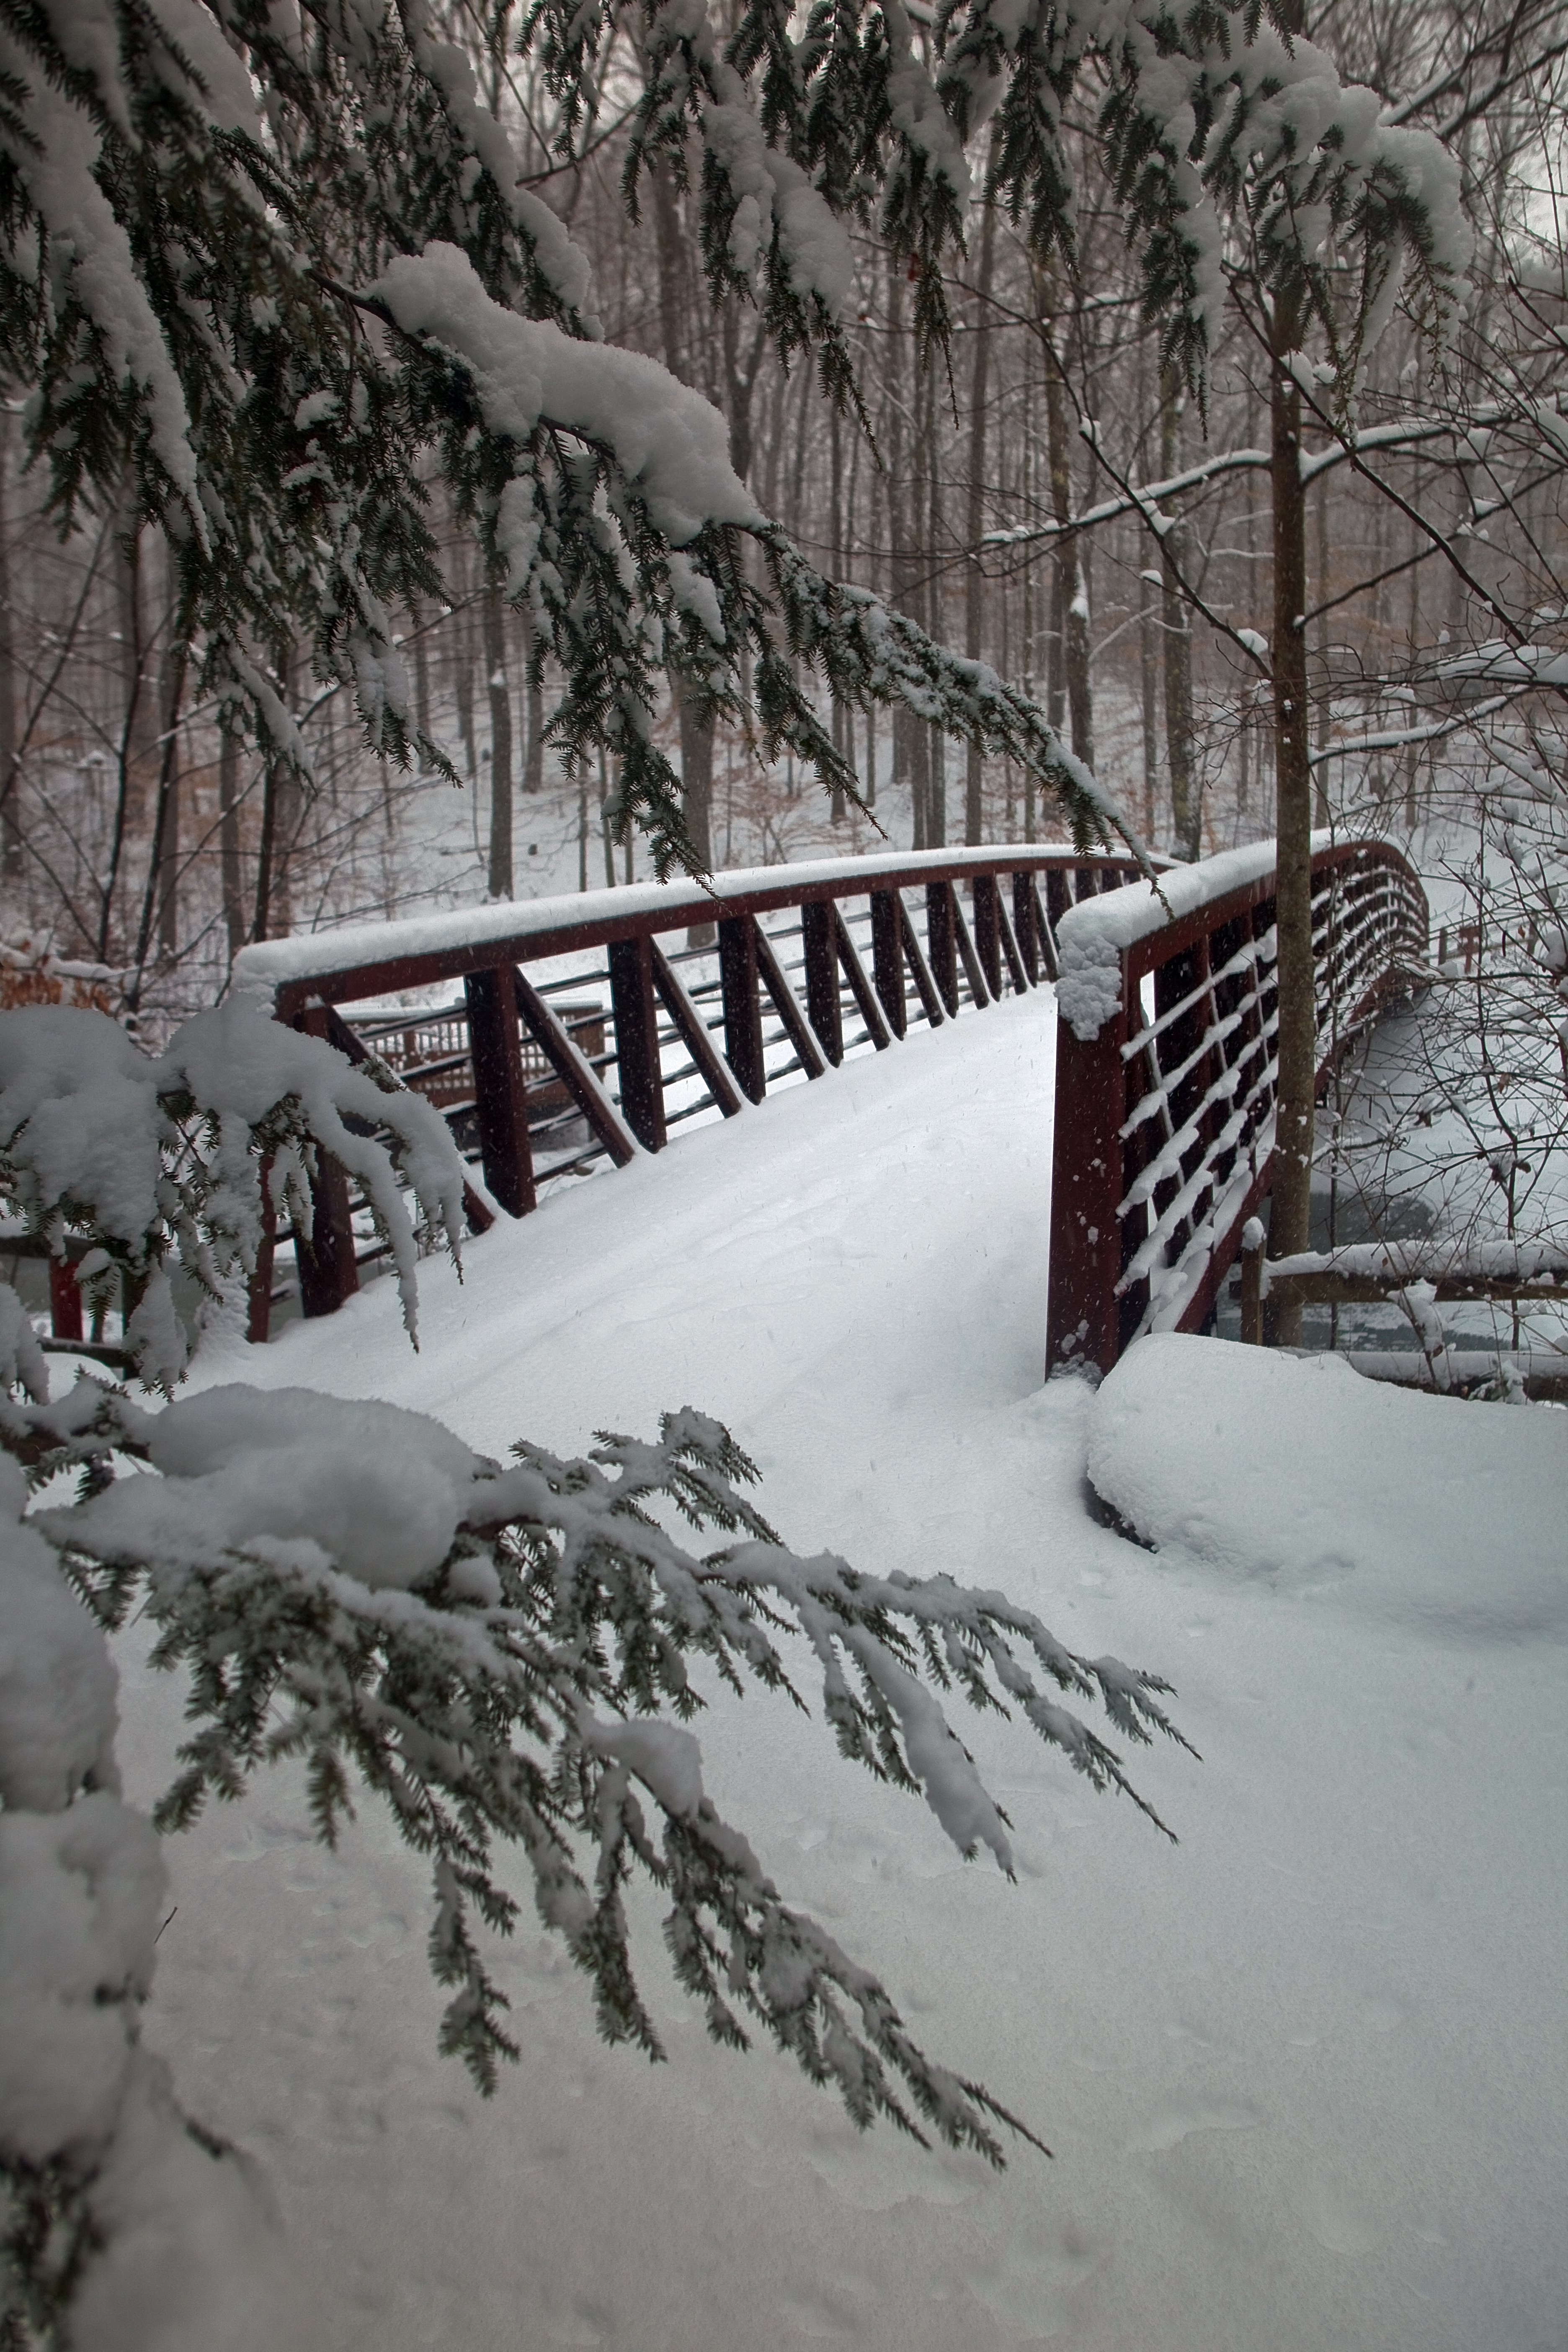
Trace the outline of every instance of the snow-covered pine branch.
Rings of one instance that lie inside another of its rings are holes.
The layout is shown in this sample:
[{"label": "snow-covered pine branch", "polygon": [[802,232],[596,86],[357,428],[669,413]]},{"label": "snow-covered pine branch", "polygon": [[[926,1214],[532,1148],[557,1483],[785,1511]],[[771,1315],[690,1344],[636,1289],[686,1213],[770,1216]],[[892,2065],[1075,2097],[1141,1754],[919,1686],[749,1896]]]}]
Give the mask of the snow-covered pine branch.
[{"label": "snow-covered pine branch", "polygon": [[414,1332],[417,1244],[397,1175],[407,1183],[425,1227],[457,1250],[461,1226],[463,1165],[438,1111],[372,1065],[357,1069],[330,1045],[276,1023],[237,997],[184,1024],[158,1055],[144,1054],[108,1015],[52,1005],[0,1014],[0,1192],[52,1250],[63,1250],[68,1228],[91,1240],[79,1278],[102,1293],[118,1283],[128,1345],[144,1382],[170,1391],[184,1374],[188,1347],[174,1306],[170,1272],[180,1265],[214,1297],[227,1276],[253,1271],[263,1228],[263,1182],[274,1204],[310,1230],[308,1182],[317,1151],[326,1150],[358,1181],[394,1256],[409,1332]]},{"label": "snow-covered pine branch", "polygon": [[[837,1558],[790,1553],[741,1491],[755,1470],[721,1425],[690,1410],[665,1417],[657,1442],[605,1435],[591,1458],[569,1462],[521,1443],[510,1467],[477,1455],[437,1423],[388,1405],[232,1385],[149,1412],[85,1377],[63,1402],[0,1409],[0,1438],[37,1484],[68,1466],[85,1470],[84,1499],[30,1519],[104,1625],[140,1608],[157,1628],[156,1659],[188,1673],[190,1735],[156,1821],[175,1829],[279,1756],[302,1759],[317,1831],[329,1843],[361,1783],[386,1801],[404,1837],[432,1862],[434,1972],[453,1992],[441,2037],[488,2092],[500,2057],[517,2054],[479,1931],[509,1932],[519,1915],[496,1870],[497,1843],[521,1846],[540,1913],[590,1979],[601,2031],[661,2054],[634,1971],[624,1890],[640,1871],[668,1898],[666,1935],[679,1983],[702,2003],[714,2038],[744,2047],[748,2023],[765,2032],[866,2124],[879,2115],[1001,2160],[994,2124],[1015,2121],[982,2086],[953,2077],[913,2044],[882,1985],[779,1895],[747,1842],[707,1797],[691,1720],[703,1705],[693,1667],[740,1693],[749,1682],[804,1706],[793,1677],[804,1657],[820,1675],[825,1715],[842,1754],[925,1799],[966,1857],[985,1845],[1011,1871],[1005,1821],[942,1710],[952,1692],[980,1711],[1016,1711],[1096,1786],[1132,1792],[1112,1747],[1055,1694],[1099,1704],[1123,1738],[1173,1737],[1158,1676],[1067,1651],[1032,1613],[943,1578],[863,1577]],[[660,1510],[733,1540],[700,1556],[661,1523]],[[110,1478],[123,1454],[154,1475]]]},{"label": "snow-covered pine branch", "polygon": [[[269,2227],[237,2153],[180,2112],[166,2066],[141,2047],[138,2026],[169,1904],[159,1839],[150,1820],[121,1801],[115,1752],[117,1678],[101,1630],[61,1574],[58,1556],[24,1517],[28,1482],[15,1459],[0,1459],[0,2340],[16,2352],[125,2352],[200,2343],[229,2352],[259,2352],[279,2341]],[[43,1362],[14,1293],[0,1294],[0,1380],[47,1391]]]},{"label": "snow-covered pine branch", "polygon": [[[521,184],[519,162],[460,51],[439,40],[422,0],[367,11],[328,8],[311,37],[258,5],[212,14],[202,0],[172,0],[158,15],[118,10],[90,44],[47,11],[14,20],[0,54],[13,95],[0,121],[0,173],[6,188],[0,284],[14,327],[5,357],[64,517],[84,502],[163,527],[178,582],[177,635],[199,647],[205,691],[270,761],[310,784],[310,761],[277,681],[301,644],[321,678],[351,685],[372,748],[451,772],[439,744],[417,742],[392,614],[446,593],[424,504],[420,461],[435,450],[462,519],[480,530],[492,579],[535,614],[535,676],[552,659],[564,680],[549,731],[571,767],[605,746],[618,761],[617,826],[646,825],[658,871],[700,866],[652,722],[668,670],[709,714],[743,718],[751,665],[769,667],[762,735],[770,752],[787,749],[853,800],[858,790],[793,665],[777,657],[778,616],[743,571],[738,530],[771,530],[730,469],[723,417],[650,361],[599,341],[585,259],[549,206]],[[854,396],[839,328],[852,278],[841,189],[783,133],[778,79],[793,52],[782,24],[759,19],[726,58],[690,10],[649,22],[650,89],[673,76],[672,120],[692,108],[705,147],[713,286],[755,288],[778,348],[820,348],[836,397]],[[994,701],[947,664],[944,723],[991,739]],[[1077,826],[1102,830],[1110,803],[1079,795],[1068,763],[1046,761]],[[870,691],[900,698],[906,670],[861,665]],[[956,142],[928,88],[924,137]],[[556,33],[537,10],[527,35],[548,56]],[[816,636],[838,610],[821,583]],[[633,160],[665,136],[649,119]],[[367,310],[400,330],[366,333]]]},{"label": "snow-covered pine branch", "polygon": [[[722,419],[647,362],[600,342],[584,257],[522,176],[507,135],[422,1],[321,12],[311,34],[251,0],[215,16],[202,0],[171,0],[156,13],[121,9],[87,43],[53,10],[12,18],[0,58],[12,93],[0,122],[9,364],[62,511],[92,501],[160,522],[176,561],[179,635],[200,646],[208,690],[275,761],[309,772],[275,678],[303,642],[321,677],[351,683],[373,747],[443,767],[439,745],[416,742],[392,614],[444,596],[419,465],[434,447],[463,515],[481,530],[492,577],[535,612],[535,677],[550,658],[565,680],[549,730],[571,766],[602,745],[621,763],[616,819],[648,826],[658,871],[698,864],[649,716],[668,670],[697,715],[742,717],[757,648],[781,617],[743,572],[736,533],[766,526],[726,466]],[[976,0],[942,16],[930,59],[896,0],[864,14],[819,9],[801,29],[775,0],[750,0],[723,42],[700,0],[647,9],[639,41],[645,88],[628,165],[683,169],[689,133],[702,152],[704,258],[712,289],[755,295],[778,351],[816,350],[836,398],[855,399],[842,330],[853,275],[846,226],[879,213],[883,236],[916,260],[922,325],[942,332],[941,259],[960,239],[972,182],[965,145],[994,113],[993,186],[1043,254],[1073,241],[1063,110],[1090,68],[1109,80],[1097,133],[1140,257],[1145,300],[1196,383],[1222,293],[1221,235],[1244,234],[1256,282],[1305,285],[1346,373],[1412,266],[1443,296],[1467,257],[1454,166],[1429,135],[1384,122],[1373,93],[1342,88],[1321,53],[1261,22],[1139,1],[1047,15]],[[817,667],[924,710],[939,667],[944,728],[994,743],[995,698],[937,653],[879,667],[836,636],[858,616],[821,582],[810,593]],[[568,142],[592,112],[615,11],[540,0],[521,36],[558,97]],[[773,662],[761,730],[848,796],[857,789],[792,665]],[[1033,719],[1013,730],[1078,824],[1098,829],[1108,814]],[[1363,256],[1360,295],[1343,318],[1331,308],[1325,255],[1334,242]],[[658,438],[669,466],[700,457],[700,493],[663,503],[646,463]],[[366,333],[367,306],[404,331]]]},{"label": "snow-covered pine branch", "polygon": [[[423,428],[439,444],[463,513],[476,521],[509,594],[534,614],[537,665],[553,646],[566,681],[550,731],[572,767],[608,742],[619,761],[618,814],[647,831],[657,873],[697,868],[681,818],[679,776],[654,734],[660,673],[675,671],[710,715],[754,720],[769,758],[789,750],[858,803],[858,784],[801,685],[796,661],[826,677],[841,704],[904,703],[922,718],[1017,759],[1055,792],[1080,839],[1134,838],[1117,805],[1026,698],[863,591],[837,586],[816,571],[762,513],[731,467],[723,418],[699,394],[645,356],[574,341],[552,322],[528,320],[491,300],[464,254],[437,243],[395,260],[365,297],[409,342],[411,396]],[[764,546],[773,594],[758,590],[741,558],[746,536]]]}]

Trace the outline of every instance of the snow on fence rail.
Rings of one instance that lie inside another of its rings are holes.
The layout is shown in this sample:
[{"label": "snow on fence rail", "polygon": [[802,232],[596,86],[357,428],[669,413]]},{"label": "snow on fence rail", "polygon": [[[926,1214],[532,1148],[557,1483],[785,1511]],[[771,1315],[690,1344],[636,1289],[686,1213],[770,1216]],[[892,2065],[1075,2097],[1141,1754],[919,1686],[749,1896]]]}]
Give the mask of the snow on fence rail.
[{"label": "snow on fence rail", "polygon": [[[1157,890],[1140,881],[1067,912],[1058,928],[1059,977],[1047,1369],[1110,1368],[1133,1339],[1151,1329],[1196,1330],[1205,1323],[1247,1221],[1270,1186],[1278,1066],[1274,845],[1265,842],[1163,875]],[[1426,959],[1429,912],[1419,881],[1399,851],[1384,843],[1340,844],[1314,835],[1312,866],[1320,1084],[1346,1042]]]},{"label": "snow on fence rail", "polygon": [[[852,1055],[884,1050],[921,1023],[931,1027],[1058,976],[1057,929],[1079,898],[1120,887],[1136,868],[1126,856],[1085,856],[1059,844],[883,855],[717,875],[710,891],[694,884],[646,885],[374,924],[254,945],[237,959],[234,984],[285,1022],[384,1066],[439,1106],[484,1180],[465,1195],[470,1228],[483,1232],[500,1209],[522,1216],[550,1181],[660,1149],[684,1123],[734,1115],[787,1080],[815,1080]],[[368,1215],[341,1169],[323,1157],[315,1181],[311,1234],[285,1235],[266,1244],[252,1296],[251,1337],[266,1338],[272,1307],[297,1290],[305,1315],[331,1313],[357,1288],[361,1268],[378,1254]],[[461,995],[413,1007],[386,1001],[455,982]]]}]

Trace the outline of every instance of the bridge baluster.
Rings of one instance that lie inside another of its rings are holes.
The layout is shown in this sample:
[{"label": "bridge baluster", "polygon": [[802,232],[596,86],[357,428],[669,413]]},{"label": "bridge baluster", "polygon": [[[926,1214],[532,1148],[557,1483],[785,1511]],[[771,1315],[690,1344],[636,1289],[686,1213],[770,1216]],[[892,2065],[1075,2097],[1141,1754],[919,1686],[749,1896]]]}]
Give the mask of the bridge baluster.
[{"label": "bridge baluster", "polygon": [[536,1205],[525,1079],[522,1067],[515,993],[506,971],[487,971],[466,975],[465,985],[482,1170],[488,1190],[503,1210],[515,1218],[529,1213]]},{"label": "bridge baluster", "polygon": [[646,934],[609,944],[608,961],[622,1112],[639,1142],[651,1153],[662,1150],[668,1139],[650,937]]},{"label": "bridge baluster", "polygon": [[901,940],[900,933],[898,897],[893,892],[872,891],[869,895],[871,919],[874,982],[891,1033],[902,1040],[907,1031],[907,1010]]},{"label": "bridge baluster", "polygon": [[805,902],[802,910],[807,1007],[810,1022],[828,1063],[837,1068],[843,1061],[842,1010],[833,901],[820,899]]},{"label": "bridge baluster", "polygon": [[927,934],[932,977],[949,1017],[956,1018],[959,1006],[957,970],[955,908],[952,885],[944,881],[927,886]]},{"label": "bridge baluster", "polygon": [[999,1000],[1002,991],[1000,927],[1000,899],[994,877],[976,874],[973,883],[975,948],[990,996]]},{"label": "bridge baluster", "polygon": [[766,1087],[754,919],[748,915],[721,920],[718,926],[726,1056],[742,1091],[753,1104],[763,1101]]}]

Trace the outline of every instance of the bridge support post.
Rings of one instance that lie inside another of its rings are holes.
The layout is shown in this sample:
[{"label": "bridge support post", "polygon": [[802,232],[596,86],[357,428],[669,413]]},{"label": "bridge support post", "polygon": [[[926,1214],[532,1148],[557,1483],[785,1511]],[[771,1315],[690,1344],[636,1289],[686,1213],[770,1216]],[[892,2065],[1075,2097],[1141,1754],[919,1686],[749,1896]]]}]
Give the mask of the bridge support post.
[{"label": "bridge support post", "polygon": [[1047,1374],[1093,1368],[1109,1372],[1120,1351],[1118,1283],[1121,1272],[1121,1235],[1118,1210],[1123,1190],[1121,1124],[1125,1116],[1126,1077],[1121,1048],[1127,1035],[1126,1004],[1089,1041],[1079,1038],[1065,1019],[1058,1023]]}]

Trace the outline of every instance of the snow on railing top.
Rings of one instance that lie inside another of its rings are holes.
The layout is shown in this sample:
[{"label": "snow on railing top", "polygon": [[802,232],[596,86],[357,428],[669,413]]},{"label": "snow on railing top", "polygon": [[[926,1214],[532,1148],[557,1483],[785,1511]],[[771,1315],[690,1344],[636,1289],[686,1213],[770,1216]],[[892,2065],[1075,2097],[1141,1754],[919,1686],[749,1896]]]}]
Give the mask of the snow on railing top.
[{"label": "snow on railing top", "polygon": [[685,878],[565,894],[523,902],[491,902],[389,921],[363,922],[331,930],[248,945],[235,959],[233,986],[243,996],[268,997],[289,984],[356,968],[531,939],[604,923],[658,917],[669,928],[721,915],[726,904],[768,891],[786,899],[826,886],[869,889],[891,875],[936,877],[966,870],[1000,871],[1056,860],[1077,862],[1079,855],[1069,841],[1014,846],[901,851],[720,872],[705,885]]},{"label": "snow on railing top", "polygon": [[[1078,904],[1064,914],[1057,927],[1060,972],[1058,986],[1058,1013],[1081,1041],[1090,1042],[1121,1005],[1121,959],[1127,949],[1167,926],[1263,879],[1275,869],[1276,844],[1268,838],[1163,874],[1156,885],[1142,880]],[[1313,856],[1334,846],[1334,835],[1325,830],[1310,836]]]}]

